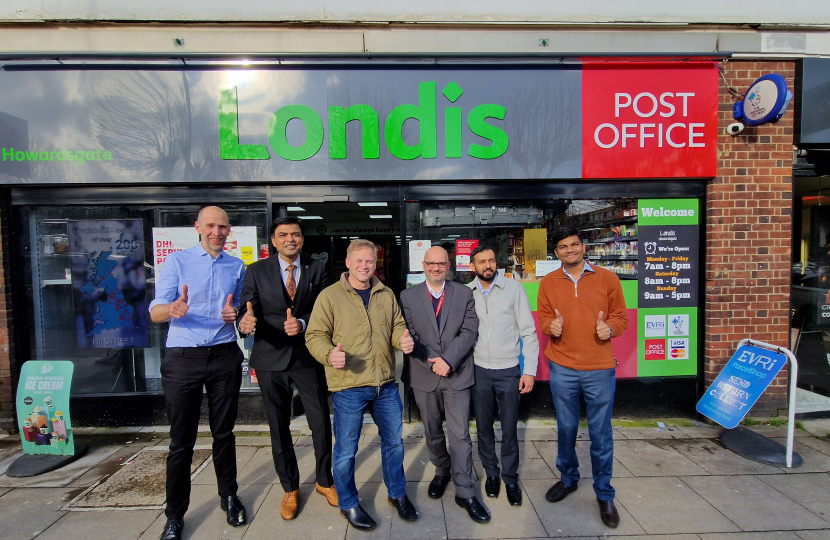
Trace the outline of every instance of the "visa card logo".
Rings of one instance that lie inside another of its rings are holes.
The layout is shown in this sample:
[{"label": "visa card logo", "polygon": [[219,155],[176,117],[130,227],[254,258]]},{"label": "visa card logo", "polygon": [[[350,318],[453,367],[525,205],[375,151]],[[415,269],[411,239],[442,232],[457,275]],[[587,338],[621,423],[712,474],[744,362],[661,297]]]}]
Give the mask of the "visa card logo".
[{"label": "visa card logo", "polygon": [[671,359],[676,359],[680,360],[689,358],[689,339],[669,339],[669,355]]}]

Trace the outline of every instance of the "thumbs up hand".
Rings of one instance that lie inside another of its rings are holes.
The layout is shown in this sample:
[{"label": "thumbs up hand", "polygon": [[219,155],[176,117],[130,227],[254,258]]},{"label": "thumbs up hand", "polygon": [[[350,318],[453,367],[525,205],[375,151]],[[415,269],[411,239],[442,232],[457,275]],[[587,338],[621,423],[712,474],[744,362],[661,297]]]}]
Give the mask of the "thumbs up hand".
[{"label": "thumbs up hand", "polygon": [[182,295],[176,300],[168,306],[169,314],[170,318],[180,319],[186,314],[189,308],[187,303],[188,299],[187,294],[187,285],[183,285],[182,290]]},{"label": "thumbs up hand", "polygon": [[555,314],[556,316],[552,322],[550,328],[551,335],[554,337],[560,337],[562,333],[563,329],[564,319],[558,309],[555,309]]},{"label": "thumbs up hand", "polygon": [[611,335],[611,330],[609,326],[604,322],[604,312],[600,311],[598,316],[596,328],[597,336],[602,340],[606,340],[610,339]]},{"label": "thumbs up hand", "polygon": [[400,342],[401,350],[406,354],[410,354],[414,349],[414,340],[409,333],[408,328],[404,333],[402,337]]},{"label": "thumbs up hand", "polygon": [[225,305],[221,311],[222,320],[226,323],[232,323],[236,320],[237,310],[231,305],[233,298],[233,294],[229,294]]},{"label": "thumbs up hand", "polygon": [[242,333],[247,334],[252,334],[255,330],[257,320],[254,314],[252,305],[249,300],[246,305],[246,312],[243,316],[239,324],[239,328]]},{"label": "thumbs up hand", "polygon": [[287,310],[287,316],[286,320],[284,324],[284,330],[288,336],[296,336],[300,331],[301,326],[299,320],[292,315],[292,311],[289,307]]},{"label": "thumbs up hand", "polygon": [[330,355],[330,361],[333,367],[337,369],[344,369],[346,364],[346,354],[342,350],[342,346],[340,342],[338,342],[337,345]]}]

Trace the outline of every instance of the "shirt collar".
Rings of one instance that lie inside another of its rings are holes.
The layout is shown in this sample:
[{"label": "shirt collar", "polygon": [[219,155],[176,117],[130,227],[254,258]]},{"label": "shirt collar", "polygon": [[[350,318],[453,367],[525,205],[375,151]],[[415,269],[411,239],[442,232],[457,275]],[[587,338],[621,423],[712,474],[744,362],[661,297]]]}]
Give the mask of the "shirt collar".
[{"label": "shirt collar", "polygon": [[504,289],[504,283],[506,279],[504,275],[497,272],[496,276],[491,283],[490,287],[486,289],[481,282],[477,276],[474,281],[474,286],[483,292],[485,290],[492,292],[494,286]]},{"label": "shirt collar", "polygon": [[[582,273],[578,276],[576,277],[580,277],[587,272],[596,272],[587,260],[584,260],[584,265]],[[565,275],[570,276],[570,275],[567,271],[564,265],[562,265],[562,269],[565,274]]]},{"label": "shirt collar", "polygon": [[290,264],[294,264],[296,270],[299,266],[299,262],[300,256],[298,255],[297,259],[292,263],[285,261],[278,253],[274,255],[278,258],[278,259],[281,270],[284,274]]},{"label": "shirt collar", "polygon": [[[201,256],[207,256],[212,258],[212,256],[205,250],[200,241],[194,248],[196,249],[198,254]],[[223,252],[219,254],[216,258],[216,260],[221,260],[224,256],[224,249]]]},{"label": "shirt collar", "polygon": [[440,297],[443,293],[445,289],[446,283],[446,279],[442,284],[442,286],[440,290],[436,293],[428,283],[425,283],[428,290],[431,295],[436,298],[440,298]]}]

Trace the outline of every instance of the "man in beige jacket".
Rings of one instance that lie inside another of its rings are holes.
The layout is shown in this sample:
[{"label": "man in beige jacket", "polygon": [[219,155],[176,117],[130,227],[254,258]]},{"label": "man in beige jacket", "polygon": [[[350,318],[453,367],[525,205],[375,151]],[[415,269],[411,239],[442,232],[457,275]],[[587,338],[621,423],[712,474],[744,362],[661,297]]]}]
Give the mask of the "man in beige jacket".
[{"label": "man in beige jacket", "polygon": [[346,265],[349,271],[343,274],[339,282],[323,290],[316,301],[306,332],[306,343],[309,351],[325,368],[328,387],[333,393],[335,443],[333,453],[333,473],[341,514],[355,529],[372,530],[377,524],[360,505],[354,476],[355,460],[364,414],[370,402],[373,406],[373,418],[378,427],[381,443],[383,475],[388,492],[388,503],[396,509],[401,518],[410,521],[417,520],[417,512],[407,497],[403,461],[404,451],[402,441],[402,403],[395,382],[395,364],[393,346],[407,354],[413,351],[414,342],[407,329],[394,293],[374,276],[377,261],[376,246],[370,241],[358,239],[351,242],[347,251]]}]

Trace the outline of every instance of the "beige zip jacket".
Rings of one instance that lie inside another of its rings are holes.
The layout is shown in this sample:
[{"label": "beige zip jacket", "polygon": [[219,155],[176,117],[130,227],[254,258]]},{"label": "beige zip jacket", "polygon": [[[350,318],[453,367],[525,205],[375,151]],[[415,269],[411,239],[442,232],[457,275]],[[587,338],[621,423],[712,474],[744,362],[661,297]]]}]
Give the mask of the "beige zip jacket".
[{"label": "beige zip jacket", "polygon": [[[393,348],[400,349],[400,341],[406,329],[406,325],[394,293],[376,278],[371,277],[371,294],[367,310],[360,297],[348,281],[348,272],[342,274],[340,281],[323,290],[316,301],[305,334],[307,347],[314,358],[325,366],[326,376],[329,390],[334,392],[356,387],[370,386],[378,387],[395,380],[395,358]],[[344,369],[331,368],[330,355],[337,343],[341,343],[342,349],[346,354],[346,365]]]}]

